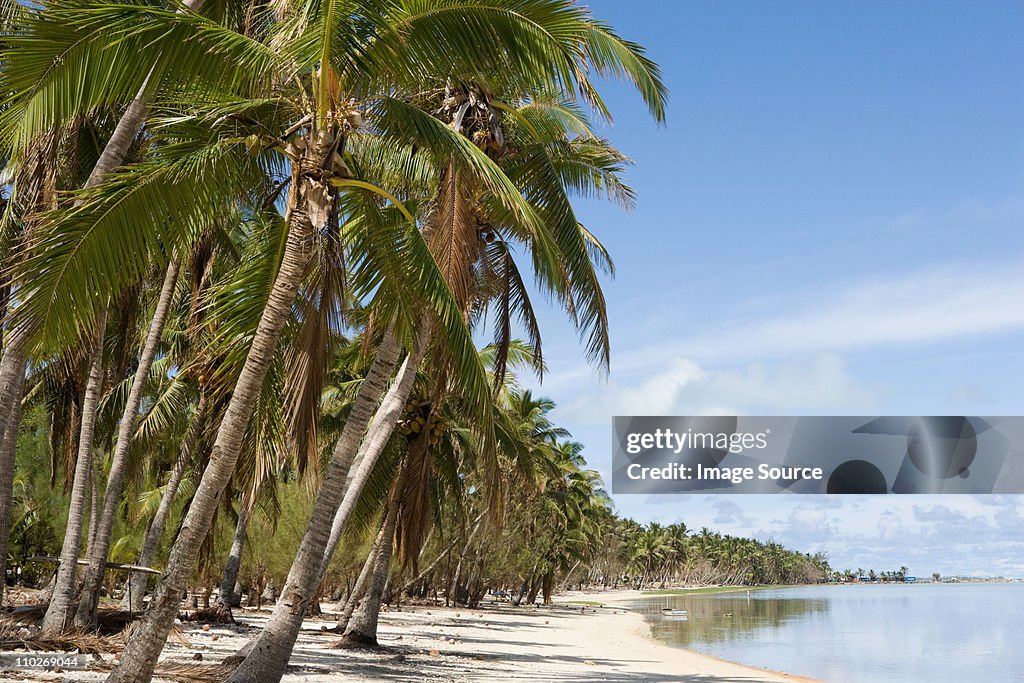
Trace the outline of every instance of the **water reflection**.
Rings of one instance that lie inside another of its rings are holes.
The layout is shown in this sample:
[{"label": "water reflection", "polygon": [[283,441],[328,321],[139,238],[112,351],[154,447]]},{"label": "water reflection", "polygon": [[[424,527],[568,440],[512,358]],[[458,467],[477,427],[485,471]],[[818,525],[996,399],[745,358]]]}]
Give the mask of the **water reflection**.
[{"label": "water reflection", "polygon": [[[818,598],[795,598],[780,599],[777,592],[771,591],[772,597],[764,597],[764,591],[752,591],[749,597],[742,593],[737,594],[664,596],[642,602],[635,608],[651,622],[655,638],[688,646],[698,643],[723,642],[763,636],[763,631],[776,629],[791,621],[804,620],[826,614],[831,606],[829,600]],[[662,609],[687,610],[686,617],[664,615]]]},{"label": "water reflection", "polygon": [[[1024,612],[1024,583],[811,586],[751,591],[749,599],[744,591],[714,595],[651,596],[636,602],[632,607],[646,615],[658,640],[744,664],[801,674],[830,683],[946,683],[1024,681],[1024,648],[1019,647],[1021,616]],[[662,616],[661,609],[687,609],[687,620]]]}]

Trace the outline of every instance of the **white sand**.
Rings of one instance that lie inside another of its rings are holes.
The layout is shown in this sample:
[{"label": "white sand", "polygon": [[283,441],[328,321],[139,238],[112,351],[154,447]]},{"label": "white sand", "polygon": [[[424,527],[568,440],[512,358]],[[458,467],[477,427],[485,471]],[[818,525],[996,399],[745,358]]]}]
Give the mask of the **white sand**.
[{"label": "white sand", "polygon": [[[332,649],[336,635],[321,632],[321,627],[332,624],[329,609],[326,621],[307,620],[284,679],[289,683],[338,683],[342,681],[483,681],[506,680],[556,681],[631,681],[733,683],[807,681],[796,677],[762,671],[658,643],[650,638],[650,630],[641,615],[627,611],[620,603],[637,598],[637,592],[609,592],[597,594],[560,596],[554,606],[513,608],[507,605],[485,605],[479,610],[416,606],[381,614],[379,634],[380,651]],[[195,654],[202,654],[204,663],[216,663],[236,652],[265,620],[267,615],[244,610],[235,615],[243,627],[214,626],[208,631],[186,623],[187,644],[170,640],[162,658],[193,663]],[[30,680],[97,681],[104,677],[98,673],[64,672],[62,676],[34,674]],[[575,599],[605,602],[605,607],[582,607],[565,604]],[[12,680],[8,671],[0,679]]]}]

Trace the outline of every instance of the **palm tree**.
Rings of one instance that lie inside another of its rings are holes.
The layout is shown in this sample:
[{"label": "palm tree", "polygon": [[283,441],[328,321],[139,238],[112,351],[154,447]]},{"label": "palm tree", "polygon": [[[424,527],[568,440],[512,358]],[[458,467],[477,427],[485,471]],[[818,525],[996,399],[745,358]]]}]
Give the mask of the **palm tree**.
[{"label": "palm tree", "polygon": [[[111,545],[115,515],[119,506],[122,487],[128,462],[129,450],[138,420],[138,413],[147,379],[157,352],[164,327],[169,314],[180,268],[178,257],[172,257],[163,280],[155,309],[118,428],[116,447],[112,458],[96,535],[88,550],[89,565],[83,586],[78,610],[75,621],[78,627],[87,629],[95,626],[100,587]],[[92,515],[97,515],[98,511],[94,509]]]},{"label": "palm tree", "polygon": [[[275,680],[280,677],[288,649],[294,642],[306,605],[314,593],[325,562],[324,551],[329,541],[327,534],[342,496],[344,483],[362,427],[357,424],[352,439],[340,439],[304,540],[283,593],[283,598],[266,629],[261,633],[245,661],[234,676],[234,680],[249,680],[258,675],[263,680]],[[457,149],[450,149],[442,158],[449,158],[425,223],[428,242],[457,301],[464,306],[468,299],[466,268],[475,260],[466,256],[465,247],[476,242],[476,229],[469,241],[464,236],[467,227],[472,227],[465,219],[467,205],[475,185],[494,193],[495,185],[507,182],[499,169],[488,164],[486,155],[478,155],[478,149],[460,136],[456,136]],[[406,24],[410,32],[406,37],[412,45],[419,46],[419,28],[443,29],[463,33],[463,21],[472,21],[476,30],[494,36],[493,43],[505,50],[494,54],[481,53],[477,46],[467,71],[480,81],[479,61],[504,61],[507,57],[534,48],[530,43],[506,43],[509,17],[498,1],[493,7],[470,2],[461,9],[462,16],[446,16],[454,7],[434,16],[400,15],[390,19],[395,23]],[[603,301],[590,285],[572,279],[572,291],[584,316],[583,327],[599,330],[591,341],[596,353],[603,353],[606,349],[603,319]],[[415,125],[419,134],[428,130],[447,133],[451,128],[437,126],[434,119],[426,118],[416,109],[391,96],[379,99],[377,113],[408,135],[414,129],[397,125],[404,120]],[[582,253],[585,266],[577,260],[569,260],[576,272],[591,272],[588,283],[595,284],[585,240],[581,238],[578,224],[574,220],[571,229],[558,233],[553,241],[566,254],[575,257]],[[384,401],[370,431],[372,439],[382,444],[386,442],[397,421],[398,407],[404,405],[411,384],[404,391]],[[592,31],[608,37],[601,27],[578,15],[577,20],[585,53],[596,49],[586,41]],[[528,72],[518,75],[540,85],[559,80],[557,72],[537,72],[538,64],[530,63]],[[562,54],[548,52],[540,69],[559,69],[567,60],[568,46],[558,46]],[[481,164],[468,166],[457,162],[456,150],[470,151]],[[460,105],[453,115],[454,130],[458,133],[467,108]],[[594,62],[598,69],[621,63],[616,55],[606,55],[611,61]],[[542,228],[534,219],[520,222],[526,230]],[[414,372],[419,362],[406,358],[406,372]],[[541,259],[555,273],[551,251]],[[518,218],[505,201],[503,213],[511,219]],[[475,25],[477,12],[486,17],[490,24]],[[531,35],[535,27],[520,24],[517,29]],[[517,220],[533,215],[533,207],[527,207]],[[563,285],[555,285],[564,296],[570,296],[570,290]],[[581,80],[579,86],[592,93],[589,84]],[[552,282],[565,281],[564,274],[558,273]],[[367,457],[362,466],[372,468],[373,460]],[[420,333],[429,333],[430,328],[420,323]],[[518,206],[521,196],[516,191],[513,206]],[[439,247],[439,239],[450,240],[449,235],[456,238]],[[370,404],[374,396],[369,394],[361,404]],[[425,341],[412,347],[414,351],[425,346]],[[575,232],[576,243],[570,245],[570,236]],[[488,45],[488,40],[480,40],[479,45]],[[451,54],[446,59],[451,69]],[[635,51],[626,50],[636,59]],[[508,77],[507,69],[500,77]]]},{"label": "palm tree", "polygon": [[[84,458],[81,469],[76,465],[76,488],[54,594],[44,620],[44,629],[52,631],[66,627],[74,588],[79,540],[72,537],[80,531],[84,493],[84,476],[91,475],[92,445],[96,405],[102,379],[102,341],[106,318],[104,302],[96,319],[93,337],[94,348],[83,415],[79,454]],[[3,435],[12,437],[10,443],[0,442],[0,447],[9,445],[13,452],[15,433],[20,414],[14,407],[20,396],[19,388],[24,374],[25,354],[29,336],[34,328],[29,319],[12,323],[13,332],[0,365],[0,406],[7,418]],[[147,74],[127,111],[123,114],[84,184],[85,189],[93,187],[123,162],[129,147],[142,125],[149,97],[147,86],[151,74]],[[4,88],[4,92],[17,92],[15,99],[7,102],[3,115],[7,122],[41,104],[54,108],[52,93],[46,93],[43,81],[22,81],[28,86]],[[14,33],[7,35],[13,44],[5,48],[17,51],[17,38],[34,38],[32,28],[25,28],[40,16],[14,4],[5,7],[4,18],[15,25]],[[17,150],[34,137],[23,125],[19,135],[11,135],[9,127],[5,132],[5,138],[13,141],[13,148]],[[11,76],[26,75],[26,71],[10,66],[3,70],[4,87],[13,85]],[[185,0],[181,10],[198,9],[204,0]],[[41,123],[42,117],[28,117],[38,131],[56,125]],[[5,451],[0,457],[0,461],[13,463],[13,453],[9,457]],[[0,488],[0,499],[8,497],[7,487]]]},{"label": "palm tree", "polygon": [[[557,120],[552,114],[552,101],[533,99],[520,110],[510,110],[527,125],[504,133],[489,116],[475,125],[471,116],[459,114],[467,135],[479,142],[489,136],[505,140],[517,151],[506,153],[496,161],[522,186],[524,196],[558,196],[557,190],[544,186],[544,182],[561,182],[584,194],[604,193],[628,205],[633,195],[618,177],[625,159],[591,132],[585,117],[568,102],[561,102]],[[518,314],[530,335],[534,365],[542,365],[539,329],[522,279],[511,255],[513,247],[501,234],[502,217],[477,208],[475,231],[486,236],[463,238],[463,244],[451,238],[467,228],[457,225],[432,226],[433,248],[464,305],[469,308],[468,319],[483,321],[492,310],[496,320],[493,356],[495,386],[501,385],[510,348],[511,317]],[[403,512],[401,529],[418,528],[429,518],[429,510],[424,507],[432,451],[423,437],[409,451],[419,462],[408,471],[421,473],[404,484],[406,500],[420,501]],[[345,639],[351,644],[376,642],[376,617],[381,591],[372,590],[375,600],[367,600],[360,606],[360,618],[350,623]],[[457,382],[449,386],[435,380],[435,389],[426,404],[430,406],[420,433],[424,437],[436,428],[437,416],[443,414],[446,403],[459,395]],[[540,163],[550,166],[553,173],[542,180],[525,170]],[[386,557],[379,559],[374,586],[383,585],[387,566]],[[464,104],[477,97],[479,111],[492,111],[482,106],[485,101],[472,90],[464,96]],[[568,118],[575,130],[586,133],[578,140],[569,136],[563,125]],[[455,201],[447,189],[435,204],[447,206]],[[432,369],[434,377],[451,377],[449,369],[443,365]],[[465,282],[466,263],[472,264],[476,272],[471,285]],[[573,169],[572,182],[560,173],[567,168]],[[450,86],[444,90],[450,99],[458,101]],[[329,547],[323,562],[328,563],[334,547]],[[419,541],[414,539],[412,552],[419,552]],[[438,212],[446,216],[457,214],[459,210]],[[557,154],[542,152],[552,147],[559,149]],[[439,235],[447,236],[445,242],[435,237]],[[486,200],[471,202],[478,205]]]}]

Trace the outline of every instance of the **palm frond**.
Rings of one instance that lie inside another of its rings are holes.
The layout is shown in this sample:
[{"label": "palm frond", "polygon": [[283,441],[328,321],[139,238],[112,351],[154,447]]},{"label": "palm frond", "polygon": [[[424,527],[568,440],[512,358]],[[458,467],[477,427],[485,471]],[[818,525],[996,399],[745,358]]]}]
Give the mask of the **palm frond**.
[{"label": "palm frond", "polygon": [[27,14],[0,52],[0,92],[8,93],[8,106],[0,115],[0,140],[22,147],[43,131],[102,108],[122,105],[133,100],[145,83],[153,89],[178,83],[244,92],[264,82],[280,57],[268,47],[196,13],[183,13],[145,3],[114,3],[97,0],[53,0]]},{"label": "palm frond", "polygon": [[125,166],[94,188],[73,194],[79,204],[73,209],[46,214],[39,239],[30,253],[12,268],[11,276],[26,285],[21,292],[24,300],[14,317],[39,330],[39,335],[51,347],[74,343],[81,331],[91,329],[103,293],[116,292],[145,275],[153,265],[164,266],[174,248],[186,253],[191,243],[233,202],[248,196],[266,180],[258,158],[250,155],[245,146],[230,140],[204,144],[193,140],[163,149],[167,159]]}]

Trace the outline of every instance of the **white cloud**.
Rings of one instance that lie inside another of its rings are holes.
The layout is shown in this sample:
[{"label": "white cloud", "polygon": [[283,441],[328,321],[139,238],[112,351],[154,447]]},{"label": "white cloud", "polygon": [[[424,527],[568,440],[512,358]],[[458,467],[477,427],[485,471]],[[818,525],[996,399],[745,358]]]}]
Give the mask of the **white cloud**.
[{"label": "white cloud", "polygon": [[706,370],[690,359],[675,356],[637,381],[611,380],[608,385],[596,386],[582,392],[559,411],[559,419],[600,423],[615,415],[678,415],[775,413],[816,412],[837,408],[866,407],[871,403],[870,394],[848,374],[842,357],[832,353],[818,353],[809,357],[778,363],[754,363],[742,368],[713,371]]},{"label": "white cloud", "polygon": [[657,344],[619,356],[614,368],[628,371],[642,368],[675,354],[707,362],[746,362],[763,358],[901,344],[934,342],[970,335],[993,333],[1024,329],[1024,308],[1018,304],[1024,297],[1024,263],[1017,261],[998,264],[978,263],[938,266],[922,269],[900,277],[878,278],[843,287],[824,288],[809,299],[803,294],[774,302],[761,318],[719,323],[707,332],[692,334],[662,326],[664,336],[676,338],[671,342]]}]

